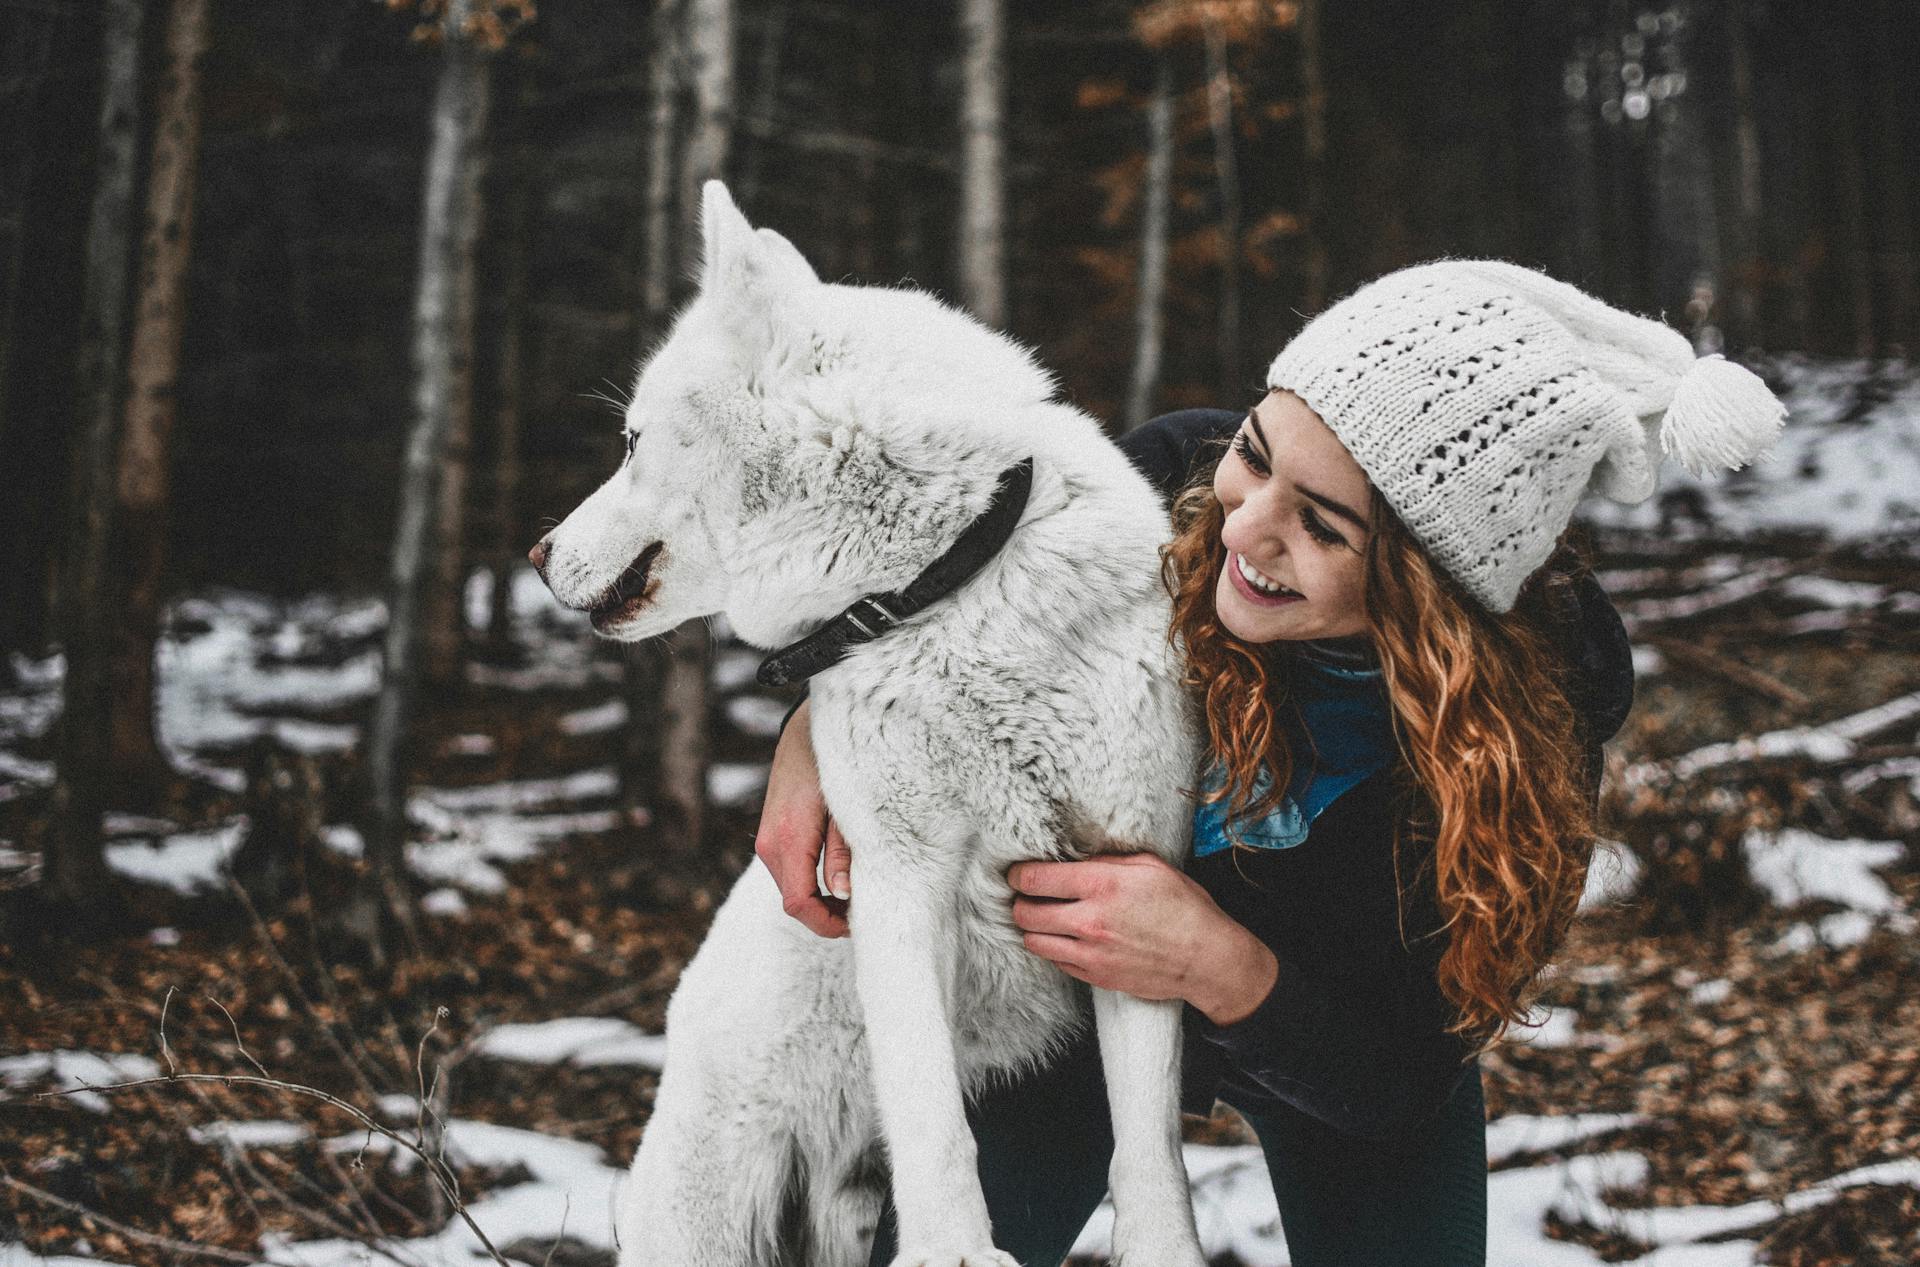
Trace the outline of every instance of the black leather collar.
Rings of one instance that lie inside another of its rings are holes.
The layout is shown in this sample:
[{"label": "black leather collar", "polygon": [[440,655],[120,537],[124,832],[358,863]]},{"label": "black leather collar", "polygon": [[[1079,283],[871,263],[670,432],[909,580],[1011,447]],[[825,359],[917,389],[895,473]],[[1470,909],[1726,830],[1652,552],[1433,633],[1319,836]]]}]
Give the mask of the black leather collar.
[{"label": "black leather collar", "polygon": [[874,639],[954,591],[971,579],[1011,536],[1026,505],[1032,482],[1033,460],[1028,458],[1002,472],[990,506],[965,528],[953,545],[902,589],[891,593],[865,595],[817,630],[767,656],[755,675],[761,685],[778,686],[801,681],[840,661],[853,648]]}]

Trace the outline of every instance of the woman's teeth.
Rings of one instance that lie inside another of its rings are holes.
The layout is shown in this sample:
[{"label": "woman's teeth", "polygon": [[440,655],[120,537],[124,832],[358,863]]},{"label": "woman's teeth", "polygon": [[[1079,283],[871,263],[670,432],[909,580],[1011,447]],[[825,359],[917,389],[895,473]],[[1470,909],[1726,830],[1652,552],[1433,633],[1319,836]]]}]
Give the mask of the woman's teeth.
[{"label": "woman's teeth", "polygon": [[1298,592],[1282,585],[1254,569],[1244,557],[1236,554],[1235,557],[1240,574],[1257,592],[1279,596],[1300,596]]}]

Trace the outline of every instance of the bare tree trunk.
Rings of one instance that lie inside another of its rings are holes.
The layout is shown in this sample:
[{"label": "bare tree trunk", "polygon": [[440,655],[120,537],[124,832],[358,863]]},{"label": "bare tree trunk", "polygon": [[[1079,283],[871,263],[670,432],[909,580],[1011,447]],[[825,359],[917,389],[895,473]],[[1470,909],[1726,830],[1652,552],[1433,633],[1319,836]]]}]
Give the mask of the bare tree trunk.
[{"label": "bare tree trunk", "polygon": [[[660,699],[660,754],[656,824],[667,847],[695,851],[704,840],[707,811],[707,779],[710,762],[709,713],[714,645],[706,620],[682,623],[670,636]],[[734,106],[734,25],[732,0],[687,0],[685,42],[693,111],[681,172],[683,188],[680,242],[689,247],[698,237],[699,191],[706,180],[723,176],[731,147]]]},{"label": "bare tree trunk", "polygon": [[111,668],[110,764],[115,782],[141,799],[151,798],[171,780],[171,771],[157,746],[153,654],[158,635],[172,439],[177,413],[179,358],[185,323],[193,209],[201,128],[200,68],[208,42],[209,0],[172,0],[166,42],[166,70],[158,95],[136,309],[128,367],[127,416],[118,460],[116,554],[125,564]]},{"label": "bare tree trunk", "polygon": [[108,879],[100,833],[107,773],[109,688],[107,674],[110,616],[105,598],[107,557],[113,526],[113,479],[122,421],[123,346],[139,136],[141,0],[107,0],[103,14],[102,91],[96,176],[88,230],[77,375],[80,433],[74,459],[72,510],[59,613],[67,665],[57,755],[57,776],[43,846],[42,895],[51,902],[71,905],[96,894]]},{"label": "bare tree trunk", "polygon": [[1734,130],[1735,193],[1732,243],[1728,253],[1727,285],[1730,292],[1730,341],[1737,343],[1754,340],[1758,334],[1759,307],[1756,283],[1764,250],[1761,235],[1761,160],[1758,125],[1755,110],[1750,38],[1746,0],[1726,0],[1724,15],[1730,69]]},{"label": "bare tree trunk", "polygon": [[[641,308],[640,351],[642,357],[665,331],[675,297],[678,222],[674,214],[675,174],[678,155],[677,101],[681,61],[680,0],[658,0],[652,21],[652,46],[649,53],[646,170],[643,197],[643,257],[640,281]],[[661,689],[668,655],[661,639],[622,645],[623,691],[629,712],[620,765],[621,801],[626,810],[653,809],[659,804]]]},{"label": "bare tree trunk", "polygon": [[1215,154],[1216,176],[1221,201],[1220,242],[1221,275],[1217,333],[1220,399],[1236,400],[1247,388],[1241,380],[1240,266],[1241,212],[1233,118],[1233,86],[1224,37],[1216,21],[1209,17],[1203,21],[1208,79],[1207,104]]},{"label": "bare tree trunk", "polygon": [[432,545],[432,571],[428,580],[422,614],[422,673],[428,685],[450,687],[460,676],[465,638],[466,510],[473,444],[473,374],[476,318],[476,253],[483,217],[482,187],[489,156],[484,140],[490,95],[491,57],[477,56],[472,72],[467,158],[457,173],[452,214],[465,227],[466,243],[453,262],[446,431],[440,464]]},{"label": "bare tree trunk", "polygon": [[419,685],[421,625],[438,504],[438,476],[456,407],[461,274],[470,267],[477,226],[477,204],[467,183],[487,105],[483,53],[462,31],[471,9],[470,0],[449,0],[444,19],[446,32],[432,115],[432,136],[425,173],[418,274],[412,325],[415,383],[390,572],[384,673],[367,742],[369,805],[366,836],[375,900],[396,929],[411,940],[416,919],[405,864],[407,744]]},{"label": "bare tree trunk", "polygon": [[525,387],[523,366],[525,331],[524,309],[528,294],[529,220],[533,195],[527,154],[517,145],[510,158],[512,173],[506,201],[506,225],[501,240],[506,259],[496,386],[498,397],[494,420],[495,448],[492,523],[494,538],[494,563],[486,641],[492,655],[503,656],[511,647],[512,584],[524,554],[518,507],[522,471],[520,450]]},{"label": "bare tree trunk", "polygon": [[[1841,226],[1840,272],[1845,279],[1846,298],[1852,325],[1851,354],[1865,359],[1873,356],[1880,340],[1875,320],[1869,231],[1866,214],[1858,94],[1852,83],[1854,35],[1844,27],[1826,33],[1833,42],[1828,58],[1833,89],[1830,96],[1832,152],[1838,169],[1834,202]],[[1796,286],[1804,294],[1805,280],[1796,278]]]},{"label": "bare tree trunk", "polygon": [[1920,340],[1920,286],[1915,281],[1919,270],[1907,189],[1909,173],[1902,157],[1902,141],[1910,111],[1911,49],[1903,56],[1895,3],[1904,8],[1912,0],[1880,0],[1876,6],[1869,72],[1873,118],[1874,199],[1878,215],[1877,254],[1885,314],[1878,351],[1888,354],[1897,343],[1911,356],[1916,349],[1913,340]]},{"label": "bare tree trunk", "polygon": [[[753,124],[767,125],[775,119],[778,106],[783,47],[788,29],[788,0],[774,0],[764,16],[764,28],[757,59],[755,104],[751,117]],[[758,205],[765,156],[770,146],[763,137],[757,143],[744,147],[740,175],[736,183],[739,206],[750,215]],[[863,59],[863,68],[870,64]]]},{"label": "bare tree trunk", "polygon": [[1142,200],[1140,252],[1136,291],[1135,350],[1125,418],[1127,430],[1140,426],[1152,415],[1164,350],[1164,305],[1166,285],[1173,157],[1173,112],[1170,59],[1164,52],[1156,55],[1155,81],[1147,112],[1148,136],[1145,179]]},{"label": "bare tree trunk", "polygon": [[1324,232],[1327,133],[1327,103],[1321,56],[1320,0],[1300,0],[1296,30],[1302,83],[1303,166],[1304,268],[1302,310],[1311,317],[1325,307],[1328,300],[1329,264]]},{"label": "bare tree trunk", "polygon": [[1005,13],[1003,0],[962,0],[960,17],[962,52],[962,154],[959,265],[961,303],[985,324],[1003,328],[1007,322],[1005,259]]}]

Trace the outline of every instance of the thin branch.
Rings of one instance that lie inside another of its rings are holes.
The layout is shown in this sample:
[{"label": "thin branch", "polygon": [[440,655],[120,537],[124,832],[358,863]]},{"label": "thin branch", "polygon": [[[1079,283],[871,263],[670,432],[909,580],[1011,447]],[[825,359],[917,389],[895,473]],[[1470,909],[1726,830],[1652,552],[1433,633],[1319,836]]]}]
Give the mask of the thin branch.
[{"label": "thin branch", "polygon": [[0,1168],[0,1183],[35,1200],[65,1211],[115,1233],[143,1243],[174,1252],[219,1259],[228,1262],[252,1265],[266,1264],[270,1267],[280,1267],[273,1260],[240,1251],[183,1241],[144,1231],[15,1178]]},{"label": "thin branch", "polygon": [[266,1069],[258,1062],[246,1048],[235,1020],[230,1011],[209,993],[205,998],[222,1012],[223,1016],[228,1020],[233,1036],[235,1046],[241,1056],[263,1077],[269,1076]]}]

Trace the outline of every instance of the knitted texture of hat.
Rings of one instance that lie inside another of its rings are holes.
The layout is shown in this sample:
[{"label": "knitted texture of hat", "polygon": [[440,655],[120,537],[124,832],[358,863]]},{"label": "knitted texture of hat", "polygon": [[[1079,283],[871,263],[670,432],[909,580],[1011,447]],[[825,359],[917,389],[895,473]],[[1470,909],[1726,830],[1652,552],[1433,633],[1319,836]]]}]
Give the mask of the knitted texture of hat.
[{"label": "knitted texture of hat", "polygon": [[1785,412],[1756,376],[1716,357],[1697,361],[1686,337],[1658,322],[1629,314],[1533,270],[1498,261],[1444,261],[1402,269],[1370,283],[1313,319],[1280,353],[1268,370],[1268,386],[1293,391],[1320,415],[1433,559],[1493,612],[1510,610],[1524,581],[1549,557],[1578,500],[1589,488],[1620,501],[1638,502],[1653,493],[1661,450],[1673,452],[1692,469],[1742,465],[1772,443]]}]

